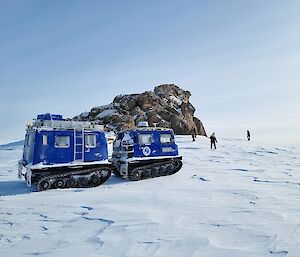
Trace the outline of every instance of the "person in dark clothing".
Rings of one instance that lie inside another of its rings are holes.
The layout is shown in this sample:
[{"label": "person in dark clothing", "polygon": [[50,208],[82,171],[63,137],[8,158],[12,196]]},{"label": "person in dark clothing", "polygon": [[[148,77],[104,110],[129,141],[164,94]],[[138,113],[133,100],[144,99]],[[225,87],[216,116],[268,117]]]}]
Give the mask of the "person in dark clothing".
[{"label": "person in dark clothing", "polygon": [[214,132],[210,137],[211,143],[211,149],[212,149],[214,145],[214,149],[216,149],[216,144],[217,140],[215,134]]},{"label": "person in dark clothing", "polygon": [[197,132],[195,127],[194,126],[191,130],[191,135],[194,142],[195,140],[195,139],[197,136]]},{"label": "person in dark clothing", "polygon": [[250,132],[251,131],[247,130],[247,138],[249,142],[250,140]]}]

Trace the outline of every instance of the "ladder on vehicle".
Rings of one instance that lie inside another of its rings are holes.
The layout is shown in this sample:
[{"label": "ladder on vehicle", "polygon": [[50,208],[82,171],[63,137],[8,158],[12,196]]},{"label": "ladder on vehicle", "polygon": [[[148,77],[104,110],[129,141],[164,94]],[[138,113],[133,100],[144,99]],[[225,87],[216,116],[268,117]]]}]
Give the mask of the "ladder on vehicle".
[{"label": "ladder on vehicle", "polygon": [[74,129],[74,161],[84,161],[84,129]]}]

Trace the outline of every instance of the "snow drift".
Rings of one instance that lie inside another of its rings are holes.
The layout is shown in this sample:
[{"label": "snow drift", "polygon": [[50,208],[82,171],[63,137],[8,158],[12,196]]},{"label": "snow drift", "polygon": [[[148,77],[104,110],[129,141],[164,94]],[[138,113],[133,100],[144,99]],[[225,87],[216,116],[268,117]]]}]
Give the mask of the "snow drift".
[{"label": "snow drift", "polygon": [[202,138],[193,143],[190,137],[181,136],[177,138],[183,159],[184,165],[181,171],[175,175],[134,182],[113,177],[103,186],[97,188],[53,190],[38,193],[26,187],[25,182],[16,180],[17,169],[16,164],[22,153],[22,149],[0,150],[0,256],[102,256],[109,257],[133,256],[224,257],[260,257],[299,256],[300,246],[300,150],[295,148],[262,147],[252,142],[234,139],[219,139],[218,150],[209,150],[209,143],[206,138]]}]

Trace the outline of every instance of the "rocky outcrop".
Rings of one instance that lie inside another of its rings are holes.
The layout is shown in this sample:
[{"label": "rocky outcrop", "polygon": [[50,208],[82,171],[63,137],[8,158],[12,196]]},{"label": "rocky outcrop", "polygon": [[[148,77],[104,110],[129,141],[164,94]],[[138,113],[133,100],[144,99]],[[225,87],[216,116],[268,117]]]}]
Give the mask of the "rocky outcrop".
[{"label": "rocky outcrop", "polygon": [[152,126],[172,128],[176,134],[190,134],[191,129],[195,127],[198,134],[206,136],[206,132],[202,123],[199,119],[194,116],[195,110],[194,106],[189,101],[191,95],[190,91],[186,91],[173,84],[166,84],[155,87],[154,91],[149,91],[139,94],[120,95],[116,96],[111,104],[92,108],[90,112],[85,112],[73,118],[76,120],[95,121],[100,124],[106,125],[106,127],[117,131],[124,129],[130,129],[135,127],[139,121],[148,121],[149,125]]}]

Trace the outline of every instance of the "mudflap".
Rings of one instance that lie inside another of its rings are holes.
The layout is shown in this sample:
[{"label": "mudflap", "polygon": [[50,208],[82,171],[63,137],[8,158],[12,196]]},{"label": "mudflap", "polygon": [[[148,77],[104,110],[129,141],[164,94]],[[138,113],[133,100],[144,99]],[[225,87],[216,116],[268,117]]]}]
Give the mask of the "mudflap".
[{"label": "mudflap", "polygon": [[25,176],[28,188],[29,187],[31,187],[31,181],[32,173],[31,169],[27,168],[26,167],[26,171],[27,171]]},{"label": "mudflap", "polygon": [[121,163],[120,166],[119,172],[122,177],[127,178],[128,176],[128,163]]},{"label": "mudflap", "polygon": [[18,179],[22,180],[22,173],[23,165],[22,161],[19,161],[18,164]]}]

